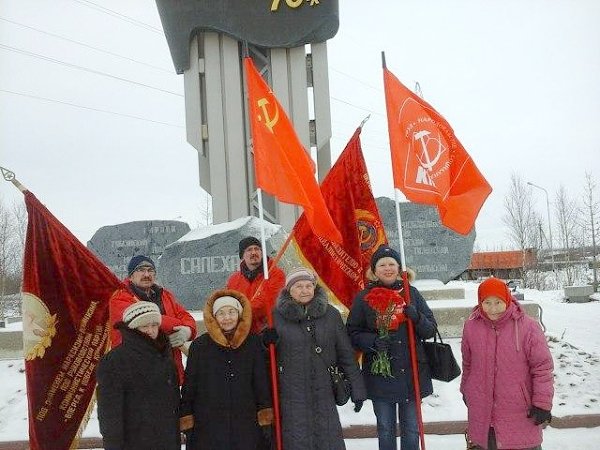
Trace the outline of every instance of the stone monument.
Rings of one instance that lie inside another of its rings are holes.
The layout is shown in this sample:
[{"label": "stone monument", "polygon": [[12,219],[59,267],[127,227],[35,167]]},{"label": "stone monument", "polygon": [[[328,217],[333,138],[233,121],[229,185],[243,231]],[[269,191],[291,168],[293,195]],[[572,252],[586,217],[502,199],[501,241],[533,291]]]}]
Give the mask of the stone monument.
[{"label": "stone monument", "polygon": [[[438,279],[445,283],[459,276],[468,267],[471,257],[476,233],[473,229],[470,234],[466,236],[457,233],[447,228],[441,224],[437,209],[431,206],[406,202],[402,202],[400,206],[405,253],[407,266],[416,271],[418,279]],[[384,197],[380,197],[376,200],[390,246],[399,251],[398,232],[395,205],[394,200]]]},{"label": "stone monument", "polygon": [[[245,217],[229,222],[217,225],[213,225],[193,230],[172,244],[166,247],[160,260],[159,281],[174,293],[181,303],[189,310],[201,310],[207,297],[212,291],[224,287],[228,278],[234,271],[239,270],[240,259],[238,253],[238,244],[242,237],[253,236],[260,239],[260,219],[253,217]],[[267,242],[267,252],[270,257],[281,247],[286,237],[282,227],[265,221]]]},{"label": "stone monument", "polygon": [[126,271],[127,265],[132,256],[142,254],[150,257],[157,263],[165,247],[190,231],[189,225],[185,222],[169,220],[153,220],[151,221],[137,221],[114,225],[101,227],[87,243],[87,247],[95,253],[119,278],[123,278],[127,275]]}]

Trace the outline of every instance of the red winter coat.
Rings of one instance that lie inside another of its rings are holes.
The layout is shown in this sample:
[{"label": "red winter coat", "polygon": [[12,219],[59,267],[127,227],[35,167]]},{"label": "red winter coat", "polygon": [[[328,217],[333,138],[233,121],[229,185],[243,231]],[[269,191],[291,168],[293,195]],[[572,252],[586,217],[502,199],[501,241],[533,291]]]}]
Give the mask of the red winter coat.
[{"label": "red winter coat", "polygon": [[554,391],[553,384],[553,361],[544,335],[538,323],[527,315],[518,303],[514,302],[509,305],[505,315],[494,322],[485,317],[478,306],[465,323],[462,338],[462,377],[460,389],[468,406],[468,433],[471,440],[477,445],[487,448],[489,426],[494,427],[498,449],[520,449],[536,447],[542,443],[542,427],[534,424],[533,419],[526,416],[532,405],[545,410],[551,410]]},{"label": "red winter coat", "polygon": [[[285,284],[285,275],[283,271],[275,266],[269,266],[269,279],[263,284],[264,276],[261,272],[255,279],[251,281],[240,271],[233,273],[227,281],[226,288],[238,291],[242,293],[250,300],[252,312],[252,326],[251,333],[254,334],[260,333],[267,323],[267,311],[273,309],[277,297],[279,293],[283,288]],[[260,293],[255,295],[260,285],[261,287]]]},{"label": "red winter coat", "polygon": [[[162,316],[160,329],[168,335],[172,333],[175,326],[186,326],[190,327],[192,332],[190,340],[193,340],[197,334],[196,322],[189,312],[177,302],[174,295],[166,289],[159,287],[163,307],[165,312]],[[110,318],[111,326],[118,322],[122,321],[122,316],[125,309],[133,303],[139,300],[131,289],[131,281],[126,279],[125,283],[127,287],[119,289],[113,293],[110,302]],[[173,356],[178,372],[180,385],[183,383],[184,371],[181,352],[178,348],[173,348]],[[117,330],[112,327],[111,337],[113,349],[121,343],[121,333]]]}]

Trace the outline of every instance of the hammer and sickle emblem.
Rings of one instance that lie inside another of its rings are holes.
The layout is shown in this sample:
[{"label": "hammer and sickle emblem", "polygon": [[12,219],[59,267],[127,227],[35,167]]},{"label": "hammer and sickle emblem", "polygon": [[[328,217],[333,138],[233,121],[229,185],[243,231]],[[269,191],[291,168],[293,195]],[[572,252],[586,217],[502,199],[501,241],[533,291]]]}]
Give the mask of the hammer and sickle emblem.
[{"label": "hammer and sickle emblem", "polygon": [[[273,127],[277,124],[279,117],[279,112],[276,104],[275,107],[275,113],[273,118],[270,118],[266,105],[270,104],[266,98],[262,98],[257,101],[258,106],[262,109],[262,115],[265,121],[265,124],[273,134]],[[263,119],[259,114],[259,120]]]},{"label": "hammer and sickle emblem", "polygon": [[[423,159],[421,157],[417,157],[422,167],[428,171],[432,171],[435,165],[446,150],[443,146],[439,138],[435,139],[428,137],[431,133],[427,130],[424,130],[414,133],[413,138],[421,143],[422,149],[421,155]],[[429,140],[438,142],[438,147],[435,155],[432,160],[428,149],[428,144]]]}]

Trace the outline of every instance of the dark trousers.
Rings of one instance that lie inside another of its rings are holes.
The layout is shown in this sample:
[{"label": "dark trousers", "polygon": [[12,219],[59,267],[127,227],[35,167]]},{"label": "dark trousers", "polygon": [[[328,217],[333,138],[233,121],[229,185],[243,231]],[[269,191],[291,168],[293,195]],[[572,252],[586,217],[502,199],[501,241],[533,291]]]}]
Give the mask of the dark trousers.
[{"label": "dark trousers", "polygon": [[417,421],[417,416],[414,401],[399,403],[379,401],[373,400],[373,408],[376,416],[379,447],[379,450],[397,450],[397,444],[396,433],[398,420],[400,424],[401,434],[401,450],[419,450],[419,433]]},{"label": "dark trousers", "polygon": [[[490,427],[488,434],[488,439],[487,450],[498,450],[496,441],[495,432],[494,428]],[[468,447],[474,450],[486,450],[482,448],[484,447],[478,446],[474,446],[472,447]],[[542,449],[541,445],[528,449],[523,449],[526,450],[542,450]]]}]

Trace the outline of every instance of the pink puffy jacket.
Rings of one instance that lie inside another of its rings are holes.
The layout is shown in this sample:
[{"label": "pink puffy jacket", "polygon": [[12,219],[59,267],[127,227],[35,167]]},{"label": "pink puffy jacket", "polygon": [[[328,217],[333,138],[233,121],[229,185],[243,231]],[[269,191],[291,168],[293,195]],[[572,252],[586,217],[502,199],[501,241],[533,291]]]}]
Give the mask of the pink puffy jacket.
[{"label": "pink puffy jacket", "polygon": [[526,417],[531,405],[546,410],[551,410],[554,391],[553,384],[553,361],[544,335],[538,323],[526,315],[519,303],[511,302],[505,315],[493,322],[483,315],[480,308],[476,308],[465,323],[462,339],[462,377],[460,389],[468,406],[468,433],[471,441],[486,449],[489,426],[494,427],[498,449],[520,449],[536,447],[542,443],[542,428],[534,424],[533,419]]}]

